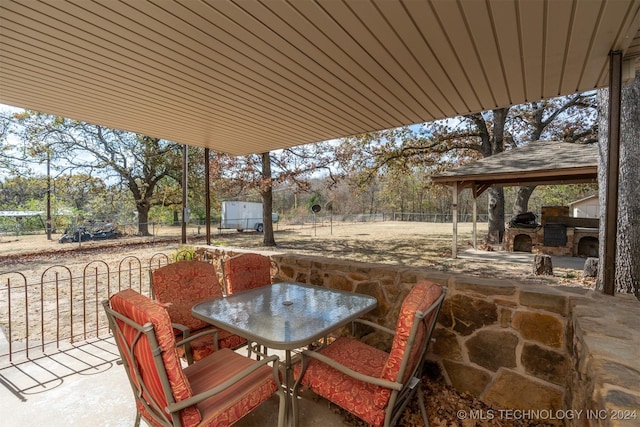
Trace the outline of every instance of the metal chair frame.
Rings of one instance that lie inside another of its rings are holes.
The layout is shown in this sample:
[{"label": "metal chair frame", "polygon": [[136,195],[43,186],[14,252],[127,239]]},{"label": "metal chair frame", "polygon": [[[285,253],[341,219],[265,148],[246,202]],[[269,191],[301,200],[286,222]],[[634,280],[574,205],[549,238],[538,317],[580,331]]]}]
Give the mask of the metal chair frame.
[{"label": "metal chair frame", "polygon": [[[102,302],[109,321],[110,329],[113,331],[123,364],[136,399],[146,410],[156,423],[162,426],[173,427],[171,426],[181,427],[180,411],[205,400],[225,390],[263,366],[272,363],[273,376],[277,387],[277,393],[280,397],[278,427],[284,427],[285,413],[285,397],[280,380],[279,367],[279,358],[274,355],[255,362],[231,378],[215,387],[179,402],[175,401],[162,358],[163,349],[159,346],[153,325],[149,323],[141,325],[110,308],[108,300]],[[136,360],[134,351],[143,336],[147,338],[165,397],[168,403],[167,408],[161,408],[156,401],[149,402],[143,396],[151,396],[150,392],[143,381],[138,366],[130,366],[128,360]],[[122,336],[123,332],[116,319],[121,321],[138,331],[130,346]],[[213,331],[205,331],[175,343],[177,347],[203,335],[211,333]],[[139,427],[141,418],[141,412],[137,411],[135,427]],[[164,414],[169,414],[171,418],[170,422]],[[124,343],[126,348],[121,348]]]},{"label": "metal chair frame", "polygon": [[[297,406],[297,394],[310,359],[316,359],[347,375],[360,381],[384,387],[392,390],[385,414],[384,427],[395,425],[410,400],[417,394],[419,398],[419,404],[422,417],[426,427],[429,426],[420,376],[423,370],[426,355],[442,304],[446,295],[447,288],[442,286],[442,293],[425,312],[416,311],[412,328],[409,335],[399,371],[395,381],[390,381],[361,374],[348,368],[334,360],[314,350],[302,350],[302,364],[300,373],[293,387],[293,403]],[[401,382],[408,367],[412,349],[415,344],[416,336],[421,323],[426,327],[426,336],[416,365],[405,383]],[[363,324],[391,335],[395,335],[395,331],[364,319],[358,319],[352,323],[355,336],[356,323]],[[433,315],[433,320],[429,325],[430,315]],[[298,425],[299,419],[294,419],[295,425]],[[297,416],[298,412],[295,408],[293,413]]]}]

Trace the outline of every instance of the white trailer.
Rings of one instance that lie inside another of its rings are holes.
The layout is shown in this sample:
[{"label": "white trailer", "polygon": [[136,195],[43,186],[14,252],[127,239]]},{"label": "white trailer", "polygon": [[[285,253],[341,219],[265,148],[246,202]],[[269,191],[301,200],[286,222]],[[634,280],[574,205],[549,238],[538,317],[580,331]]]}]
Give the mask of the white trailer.
[{"label": "white trailer", "polygon": [[[263,207],[263,203],[236,201],[224,201],[221,206],[221,220],[220,229],[235,229],[240,232],[246,229],[252,229],[261,233],[264,230],[262,213]],[[277,222],[278,218],[277,213],[272,213],[272,221]]]}]

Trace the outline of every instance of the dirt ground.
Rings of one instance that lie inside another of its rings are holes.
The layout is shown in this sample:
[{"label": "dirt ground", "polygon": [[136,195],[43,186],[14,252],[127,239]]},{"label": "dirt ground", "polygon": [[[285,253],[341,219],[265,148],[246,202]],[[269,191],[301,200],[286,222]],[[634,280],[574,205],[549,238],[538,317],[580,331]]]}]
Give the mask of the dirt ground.
[{"label": "dirt ground", "polygon": [[[213,236],[214,244],[348,259],[366,262],[414,266],[484,277],[499,277],[531,283],[543,283],[552,286],[562,285],[592,287],[593,283],[581,279],[581,270],[566,268],[554,268],[554,276],[533,276],[531,264],[477,259],[451,259],[452,225],[448,224],[393,222],[372,223],[290,226],[278,224],[275,234],[277,247],[267,248],[262,246],[262,234],[251,232],[224,231]],[[0,274],[9,271],[20,271],[28,277],[31,273],[39,274],[45,269],[55,264],[80,267],[98,259],[110,264],[131,256],[145,260],[158,253],[173,254],[180,246],[180,229],[167,227],[153,238],[124,238],[99,242],[87,242],[80,244],[59,244],[56,235],[51,242],[43,235],[0,237]],[[423,380],[427,408],[431,426],[514,426],[529,427],[546,425],[529,420],[501,424],[500,420],[484,421],[460,419],[457,411],[484,410],[494,409],[471,396],[459,393],[436,378],[425,376]],[[423,425],[417,404],[414,400],[397,424],[408,427],[417,427]],[[471,247],[471,224],[459,224],[458,252],[462,253]],[[205,236],[189,229],[187,242],[189,246],[205,245]],[[346,425],[363,426],[363,422],[344,412]],[[486,234],[486,226],[479,225],[478,236]]]}]

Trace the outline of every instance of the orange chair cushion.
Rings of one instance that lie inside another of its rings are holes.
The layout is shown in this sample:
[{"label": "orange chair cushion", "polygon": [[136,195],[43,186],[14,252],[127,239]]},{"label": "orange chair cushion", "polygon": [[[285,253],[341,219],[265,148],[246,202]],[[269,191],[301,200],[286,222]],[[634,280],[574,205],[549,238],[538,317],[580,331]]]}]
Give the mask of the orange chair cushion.
[{"label": "orange chair cushion", "polygon": [[[425,312],[438,298],[442,292],[442,287],[432,282],[424,281],[416,284],[409,293],[402,304],[397,323],[394,337],[390,353],[380,377],[390,381],[397,381],[402,359],[404,357],[408,339],[415,320],[416,311]],[[416,364],[420,362],[418,359],[428,331],[423,326],[418,329],[407,366],[404,377],[399,381],[405,383],[409,378]],[[376,406],[381,409],[386,407],[392,390],[380,387],[377,391],[374,400]],[[426,322],[435,321],[433,313],[430,318]]]},{"label": "orange chair cushion", "polygon": [[192,306],[200,302],[223,297],[222,290],[216,275],[215,267],[208,262],[188,260],[175,262],[162,267],[152,272],[154,292],[156,300],[165,306],[173,323],[180,323],[193,331],[212,326],[199,319],[194,318],[191,313]]},{"label": "orange chair cushion", "polygon": [[[374,405],[374,398],[379,387],[355,379],[342,373],[319,361],[311,359],[301,384],[310,388],[319,395],[329,400],[370,424],[376,426],[380,426],[384,423],[385,414],[384,410]],[[353,339],[345,337],[339,337],[336,341],[317,351],[320,353],[359,373],[374,377],[380,377],[387,361],[389,355],[385,352]],[[295,370],[295,377],[299,376],[300,365],[296,365]]]},{"label": "orange chair cushion", "polygon": [[[202,426],[211,426],[222,427],[229,426],[266,400],[276,391],[276,385],[273,379],[272,369],[264,365],[248,377],[242,380],[223,392],[198,404],[198,408],[202,416]],[[256,361],[236,353],[228,349],[222,349],[199,362],[185,368],[184,372],[188,379],[194,393],[197,394],[220,384],[233,376]]]},{"label": "orange chair cushion", "polygon": [[[159,345],[162,349],[162,358],[175,401],[179,402],[192,396],[192,390],[182,369],[175,345],[175,340],[169,316],[166,310],[154,301],[130,289],[126,289],[110,297],[110,304],[112,309],[117,312],[141,325],[148,323],[153,325]],[[148,388],[150,396],[145,396],[145,400],[157,402],[162,409],[167,403],[150,347],[147,338],[143,335],[134,350],[135,361],[127,360],[129,366],[138,366],[142,381]],[[193,406],[182,410],[180,415],[183,425],[194,425],[200,422],[201,417],[197,408]],[[129,346],[139,332],[118,319],[117,321]],[[136,403],[139,411],[146,419],[155,425],[148,413],[136,397]],[[131,376],[135,378],[135,374]]]},{"label": "orange chair cushion", "polygon": [[245,253],[230,258],[225,261],[225,267],[224,271],[228,294],[233,294],[247,290],[271,284],[271,260],[266,256],[253,253]]}]

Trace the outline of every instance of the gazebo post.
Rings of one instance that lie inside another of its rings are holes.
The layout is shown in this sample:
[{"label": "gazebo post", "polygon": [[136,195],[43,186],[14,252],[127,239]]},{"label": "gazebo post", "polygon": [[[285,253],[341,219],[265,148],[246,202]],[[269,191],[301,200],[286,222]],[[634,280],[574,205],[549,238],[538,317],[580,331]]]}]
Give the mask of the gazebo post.
[{"label": "gazebo post", "polygon": [[472,241],[474,250],[477,249],[477,200],[475,196],[473,198],[473,206],[472,204],[473,212],[473,222],[472,237]]}]

